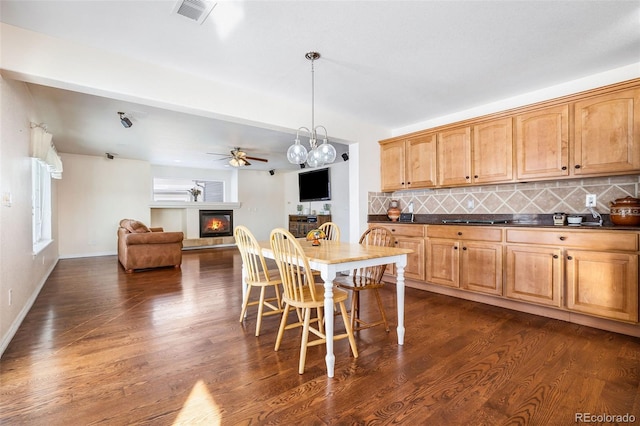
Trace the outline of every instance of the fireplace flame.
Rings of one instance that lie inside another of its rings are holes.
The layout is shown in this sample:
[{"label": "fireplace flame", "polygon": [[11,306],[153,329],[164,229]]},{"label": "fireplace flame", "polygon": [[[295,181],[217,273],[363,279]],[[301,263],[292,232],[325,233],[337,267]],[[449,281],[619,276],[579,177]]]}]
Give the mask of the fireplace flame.
[{"label": "fireplace flame", "polygon": [[217,231],[224,230],[225,228],[225,223],[219,219],[215,218],[212,218],[208,223],[206,227],[207,232],[208,231],[212,231],[216,232]]}]

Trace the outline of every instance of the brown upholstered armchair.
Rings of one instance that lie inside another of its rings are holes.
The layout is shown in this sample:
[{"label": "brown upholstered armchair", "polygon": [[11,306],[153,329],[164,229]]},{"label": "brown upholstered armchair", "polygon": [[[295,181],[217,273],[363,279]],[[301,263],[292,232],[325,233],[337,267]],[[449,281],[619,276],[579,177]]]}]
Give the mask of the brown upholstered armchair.
[{"label": "brown upholstered armchair", "polygon": [[164,232],[162,228],[149,228],[141,222],[130,219],[124,219],[120,221],[118,232],[118,259],[128,274],[137,269],[144,269],[165,266],[173,266],[178,269],[182,263],[183,232]]}]

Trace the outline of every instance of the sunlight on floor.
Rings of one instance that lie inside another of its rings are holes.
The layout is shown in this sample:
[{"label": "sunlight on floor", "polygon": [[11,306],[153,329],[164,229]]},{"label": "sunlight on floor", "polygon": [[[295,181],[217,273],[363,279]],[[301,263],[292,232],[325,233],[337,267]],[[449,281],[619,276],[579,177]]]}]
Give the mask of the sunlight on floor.
[{"label": "sunlight on floor", "polygon": [[200,379],[194,386],[188,398],[183,407],[180,411],[173,425],[195,425],[199,424],[214,425],[221,425],[221,414],[219,408],[203,382]]}]

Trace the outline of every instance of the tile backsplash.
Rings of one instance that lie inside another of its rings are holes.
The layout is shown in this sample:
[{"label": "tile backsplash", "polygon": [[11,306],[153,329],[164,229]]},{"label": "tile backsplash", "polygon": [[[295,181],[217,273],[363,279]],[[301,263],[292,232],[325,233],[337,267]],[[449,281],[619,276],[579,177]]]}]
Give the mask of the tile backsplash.
[{"label": "tile backsplash", "polygon": [[523,183],[478,186],[461,188],[407,190],[390,193],[372,192],[368,193],[368,214],[385,214],[392,199],[397,200],[402,211],[407,212],[409,203],[413,202],[415,214],[545,214],[560,212],[581,214],[589,212],[585,206],[585,194],[597,194],[597,212],[609,214],[609,202],[622,197],[630,196],[638,197],[639,174],[630,176],[620,176]]}]

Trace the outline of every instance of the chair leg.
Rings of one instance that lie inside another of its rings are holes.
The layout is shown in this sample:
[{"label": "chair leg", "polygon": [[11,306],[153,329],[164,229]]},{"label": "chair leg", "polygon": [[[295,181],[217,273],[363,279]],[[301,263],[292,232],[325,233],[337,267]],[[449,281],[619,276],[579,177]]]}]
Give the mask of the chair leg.
[{"label": "chair leg", "polygon": [[375,288],[374,291],[377,301],[378,305],[386,331],[389,332],[389,325],[387,320],[382,302],[381,297],[377,288]]},{"label": "chair leg", "polygon": [[342,318],[348,338],[350,345],[354,358],[358,358],[358,353],[352,327],[351,328],[349,317],[344,302],[339,302]]},{"label": "chair leg", "polygon": [[246,290],[245,298],[242,305],[242,308],[239,322],[243,322],[244,318],[245,317],[249,302],[251,290],[251,285],[248,285],[247,289]]},{"label": "chair leg", "polygon": [[357,330],[356,323],[356,318],[359,318],[359,292],[355,290],[354,289],[352,293],[351,310],[351,314],[350,321],[352,330],[355,331]]},{"label": "chair leg", "polygon": [[304,308],[304,318],[302,338],[301,345],[300,353],[299,370],[299,374],[304,374],[304,368],[306,360],[306,355],[308,342],[310,323],[311,308]]},{"label": "chair leg", "polygon": [[282,340],[286,325],[287,321],[287,317],[289,312],[290,307],[289,304],[285,303],[285,306],[282,314],[282,318],[280,324],[274,349],[274,351],[278,351]]},{"label": "chair leg", "polygon": [[264,307],[265,294],[266,288],[265,286],[262,286],[260,292],[260,297],[258,306],[258,310],[256,322],[256,329],[255,336],[259,336],[261,325]]}]

